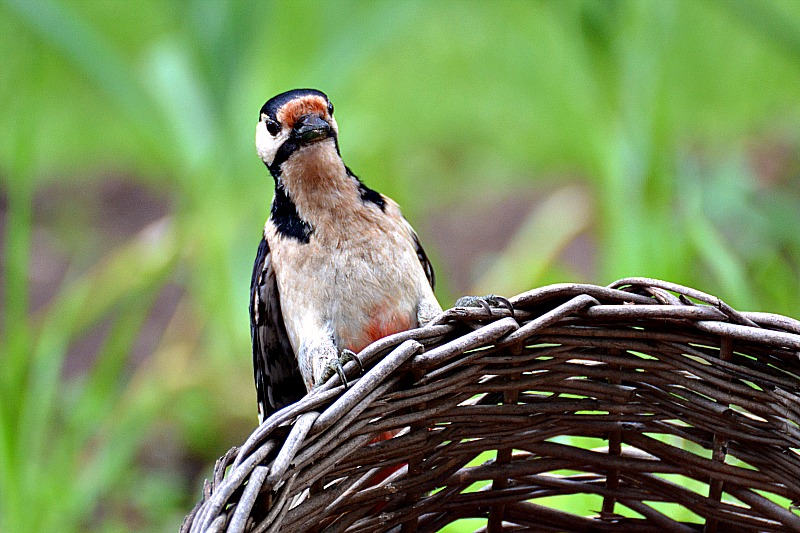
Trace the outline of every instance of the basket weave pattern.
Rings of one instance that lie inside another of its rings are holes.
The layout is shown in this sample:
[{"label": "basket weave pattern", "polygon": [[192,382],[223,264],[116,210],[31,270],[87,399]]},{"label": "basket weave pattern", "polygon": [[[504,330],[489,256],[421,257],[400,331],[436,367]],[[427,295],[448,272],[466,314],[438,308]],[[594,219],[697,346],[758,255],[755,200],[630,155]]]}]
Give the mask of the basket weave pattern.
[{"label": "basket weave pattern", "polygon": [[[264,422],[243,445],[220,459],[197,507],[185,520],[182,531],[266,531],[433,532],[463,517],[485,518],[487,531],[720,531],[800,531],[800,518],[794,507],[800,498],[800,322],[777,314],[737,312],[716,298],[692,289],[653,279],[629,278],[606,287],[572,284],[546,286],[511,298],[515,310],[451,309],[423,328],[390,336],[367,347],[360,355],[368,370],[344,391],[337,377]],[[596,515],[588,517],[546,506],[542,497],[580,495],[596,497]],[[400,432],[394,438],[375,440],[385,432]],[[354,362],[346,366],[349,377],[358,374]]]}]

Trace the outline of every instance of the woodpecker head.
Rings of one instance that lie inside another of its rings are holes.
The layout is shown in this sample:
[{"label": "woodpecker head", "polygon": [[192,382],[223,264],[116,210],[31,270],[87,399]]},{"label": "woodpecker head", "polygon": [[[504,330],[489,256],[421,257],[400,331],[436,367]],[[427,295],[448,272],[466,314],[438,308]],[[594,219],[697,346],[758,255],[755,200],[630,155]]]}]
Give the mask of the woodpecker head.
[{"label": "woodpecker head", "polygon": [[277,95],[266,102],[260,111],[256,132],[256,144],[258,155],[267,166],[274,177],[278,178],[281,174],[281,168],[284,163],[298,157],[304,157],[310,160],[318,159],[339,158],[338,145],[338,127],[333,116],[333,106],[326,95],[320,91],[312,89],[297,89]]}]

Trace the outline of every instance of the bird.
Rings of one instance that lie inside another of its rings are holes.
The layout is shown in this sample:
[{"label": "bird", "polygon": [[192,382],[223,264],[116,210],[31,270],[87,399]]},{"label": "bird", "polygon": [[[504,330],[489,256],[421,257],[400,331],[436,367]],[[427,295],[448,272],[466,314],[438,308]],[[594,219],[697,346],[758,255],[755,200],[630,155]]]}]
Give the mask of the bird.
[{"label": "bird", "polygon": [[295,402],[337,373],[347,387],[342,365],[369,344],[388,335],[427,324],[443,310],[434,294],[435,273],[416,233],[394,200],[368,187],[344,164],[339,147],[339,131],[331,101],[324,92],[314,89],[294,89],[274,96],[260,108],[255,138],[256,150],[274,180],[274,195],[257,252],[251,279],[249,308],[259,423],[282,408]]}]

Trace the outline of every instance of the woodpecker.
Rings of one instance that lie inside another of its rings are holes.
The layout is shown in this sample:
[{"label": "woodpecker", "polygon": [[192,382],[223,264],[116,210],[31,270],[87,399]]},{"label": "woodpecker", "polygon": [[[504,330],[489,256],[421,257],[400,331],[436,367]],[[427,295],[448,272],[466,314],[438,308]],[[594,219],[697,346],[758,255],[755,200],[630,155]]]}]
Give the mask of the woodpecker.
[{"label": "woodpecker", "polygon": [[279,409],[294,402],[337,372],[345,381],[341,365],[367,345],[384,336],[426,324],[442,310],[433,292],[434,272],[414,229],[403,217],[396,202],[368,187],[343,162],[339,148],[339,132],[332,104],[324,92],[312,89],[297,89],[274,96],[261,108],[256,129],[256,151],[274,179],[274,196],[257,253],[251,280],[250,311],[254,369],[260,422]]}]

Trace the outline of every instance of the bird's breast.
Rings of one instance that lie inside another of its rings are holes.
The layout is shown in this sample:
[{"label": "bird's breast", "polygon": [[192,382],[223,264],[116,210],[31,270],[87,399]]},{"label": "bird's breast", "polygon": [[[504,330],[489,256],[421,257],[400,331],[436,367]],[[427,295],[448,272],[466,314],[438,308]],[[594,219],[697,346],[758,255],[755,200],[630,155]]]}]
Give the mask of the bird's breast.
[{"label": "bird's breast", "polygon": [[322,239],[316,232],[306,244],[275,236],[276,244],[270,243],[280,295],[281,306],[289,337],[297,354],[305,340],[324,331],[328,332],[339,350],[346,348],[357,352],[375,340],[417,326],[417,311],[419,303],[430,289],[412,244],[400,231],[377,231],[373,229],[368,232],[343,234],[334,239]]}]

